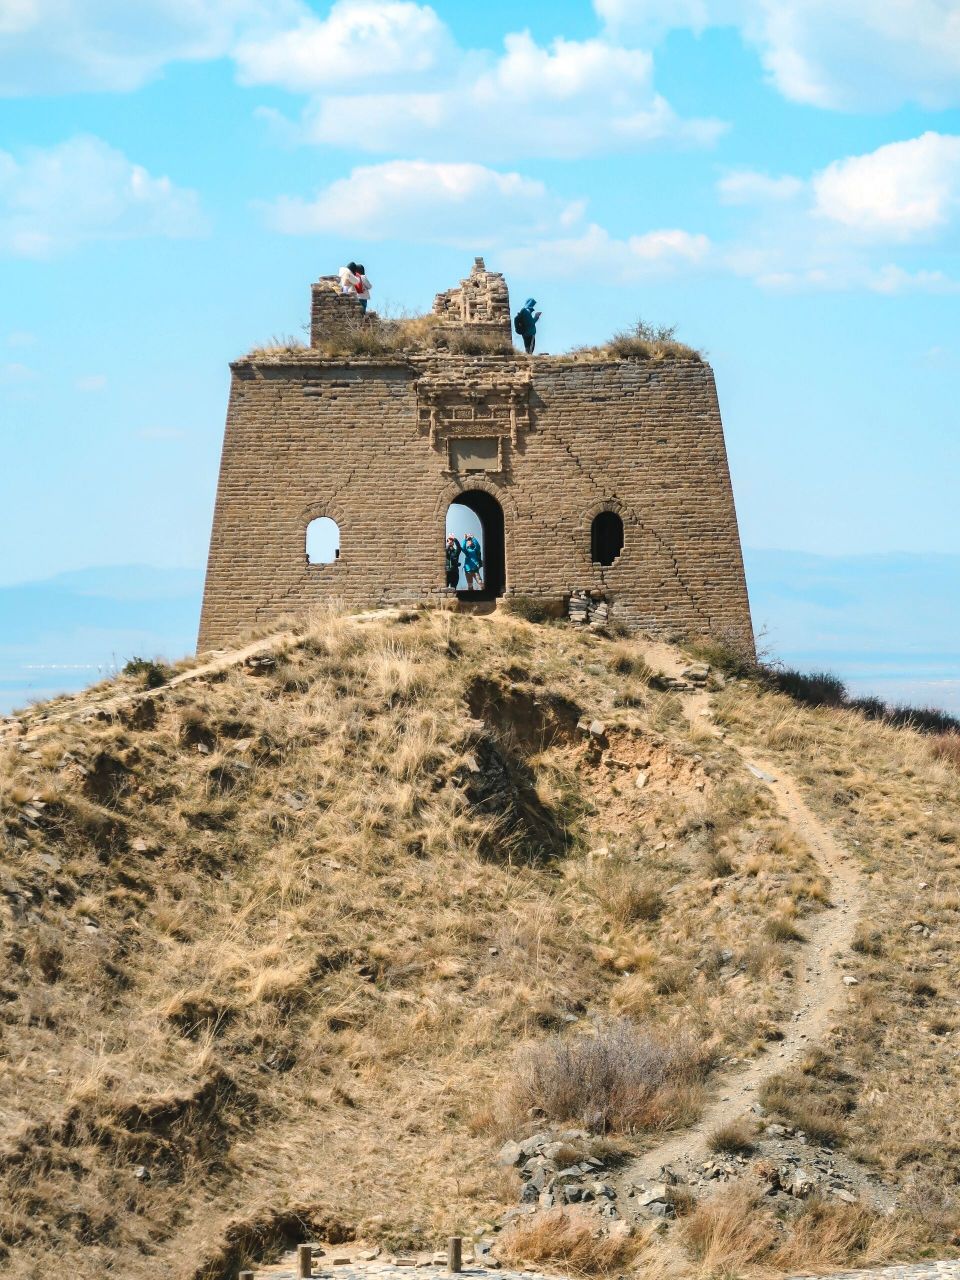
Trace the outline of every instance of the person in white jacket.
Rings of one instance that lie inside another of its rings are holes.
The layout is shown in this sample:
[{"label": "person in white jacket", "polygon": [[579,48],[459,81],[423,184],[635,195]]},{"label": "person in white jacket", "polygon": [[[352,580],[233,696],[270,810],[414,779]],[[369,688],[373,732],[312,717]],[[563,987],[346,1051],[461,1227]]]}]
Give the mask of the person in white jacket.
[{"label": "person in white jacket", "polygon": [[339,269],[338,274],[340,282],[340,290],[341,294],[354,294],[358,293],[360,285],[360,279],[357,264],[351,261]]},{"label": "person in white jacket", "polygon": [[372,285],[365,273],[365,267],[360,263],[356,268],[356,272],[359,279],[358,294],[361,301],[361,309],[365,314],[369,302],[372,290]]}]

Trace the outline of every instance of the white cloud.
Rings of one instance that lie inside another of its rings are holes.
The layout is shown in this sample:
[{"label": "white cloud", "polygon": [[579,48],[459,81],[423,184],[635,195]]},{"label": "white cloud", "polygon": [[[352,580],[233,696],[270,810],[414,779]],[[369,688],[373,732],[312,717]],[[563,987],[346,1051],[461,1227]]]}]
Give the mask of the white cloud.
[{"label": "white cloud", "polygon": [[950,294],[960,293],[960,282],[949,277],[941,270],[919,270],[911,272],[895,264],[887,264],[869,273],[865,281],[866,287],[875,292],[887,294],[897,294],[911,292]]},{"label": "white cloud", "polygon": [[722,202],[729,204],[750,204],[783,202],[792,200],[804,191],[805,185],[801,180],[792,176],[785,176],[774,178],[768,175],[751,171],[735,171],[724,176],[717,184],[717,190]]},{"label": "white cloud", "polygon": [[241,84],[275,84],[291,91],[320,90],[345,83],[370,83],[390,75],[417,76],[435,67],[444,55],[452,54],[452,39],[432,7],[406,2],[386,3],[375,0],[337,0],[324,20],[308,14],[294,27],[276,33],[264,39],[240,42],[234,52]]},{"label": "white cloud", "polygon": [[915,139],[886,145],[863,155],[841,158],[804,180],[747,173],[729,175],[719,183],[720,198],[755,207],[755,222],[743,226],[737,238],[725,246],[721,256],[728,270],[750,277],[764,288],[841,290],[862,289],[888,295],[912,292],[953,293],[958,284],[934,263],[888,261],[889,248],[919,241],[931,246],[960,225],[960,137],[928,133]]},{"label": "white cloud", "polygon": [[960,137],[929,132],[915,139],[884,145],[871,153],[836,161],[813,179],[817,213],[850,229],[890,240],[906,240],[943,229],[960,210]]},{"label": "white cloud", "polygon": [[46,149],[27,149],[19,159],[6,152],[0,152],[0,253],[25,257],[47,257],[86,241],[156,235],[169,237],[192,236],[206,230],[196,193],[175,186],[167,177],[155,177],[98,138],[82,135]]},{"label": "white cloud", "polygon": [[617,32],[634,32],[652,40],[669,28],[686,27],[699,31],[711,26],[738,26],[744,39],[756,48],[770,80],[783,95],[792,100],[831,109],[890,109],[908,100],[936,109],[960,102],[960,8],[955,0],[677,0],[666,6],[658,0],[594,0],[595,11]]},{"label": "white cloud", "polygon": [[468,247],[485,247],[521,237],[552,233],[580,218],[583,205],[561,201],[540,182],[515,173],[502,173],[474,163],[432,163],[424,161],[393,161],[378,165],[358,167],[347,177],[336,180],[310,200],[283,196],[265,209],[267,221],[274,229],[290,234],[340,234],[369,239],[424,240]]},{"label": "white cloud", "polygon": [[541,182],[514,172],[501,172],[473,163],[446,164],[423,161],[394,161],[360,168],[325,188],[312,200],[284,197],[264,209],[269,225],[284,233],[346,235],[361,239],[391,239],[443,243],[474,250],[497,249],[499,261],[507,268],[557,276],[599,273],[612,280],[627,281],[701,266],[711,253],[709,238],[678,229],[658,229],[618,239],[597,224],[583,225],[585,201],[564,201]]},{"label": "white cloud", "polygon": [[[700,146],[714,141],[724,126],[715,120],[682,120],[653,88],[651,54],[602,39],[568,40],[558,37],[548,46],[538,45],[528,32],[507,34],[501,55],[457,49],[432,10],[412,5],[350,3],[337,5],[327,22],[346,24],[357,12],[408,13],[408,25],[431,23],[422,52],[430,67],[422,72],[412,57],[399,57],[410,31],[396,19],[395,43],[374,40],[373,65],[383,60],[383,77],[392,82],[371,90],[364,57],[338,57],[335,50],[346,45],[348,25],[340,26],[340,43],[330,56],[334,70],[315,75],[301,58],[292,35],[274,40],[272,47],[288,56],[257,56],[241,65],[242,74],[277,83],[285,87],[317,87],[302,115],[300,137],[309,141],[377,153],[407,151],[429,158],[452,159],[467,155],[486,162],[530,154],[569,157],[630,148],[668,138]],[[323,92],[347,80],[352,68],[355,77],[349,91]]]},{"label": "white cloud", "polygon": [[788,292],[808,291],[841,292],[863,290],[889,296],[911,293],[960,294],[960,281],[951,278],[941,271],[920,270],[911,272],[895,264],[872,267],[861,262],[850,261],[833,263],[829,268],[812,266],[795,270],[772,271],[755,275],[755,283],[765,289]]},{"label": "white cloud", "polygon": [[400,160],[359,167],[321,190],[311,199],[284,197],[264,207],[268,224],[289,234],[345,235],[359,239],[439,242],[477,250],[496,249],[499,262],[508,269],[557,277],[596,277],[623,282],[708,270],[745,276],[764,289],[837,291],[864,290],[885,295],[956,292],[959,285],[934,262],[889,261],[889,249],[923,233],[946,229],[960,210],[960,138],[929,134],[905,143],[891,144],[866,155],[843,158],[807,178],[740,171],[723,176],[718,185],[722,199],[745,210],[738,234],[718,244],[703,233],[675,227],[617,235],[598,223],[586,221],[586,202],[561,197],[540,182],[517,172],[502,172],[479,164]]},{"label": "white cloud", "polygon": [[535,244],[507,250],[502,254],[503,263],[512,270],[526,272],[535,271],[542,276],[567,277],[601,278],[624,283],[703,265],[709,258],[712,246],[707,236],[676,229],[656,230],[619,239],[597,224],[591,224],[580,234],[539,241]]},{"label": "white cloud", "polygon": [[145,83],[173,61],[215,59],[229,54],[238,43],[263,37],[298,20],[307,10],[301,0],[63,0],[0,0],[0,95],[93,90],[129,91]]},{"label": "white cloud", "polygon": [[36,20],[37,0],[4,0],[0,6],[0,35],[15,34],[27,28]]},{"label": "white cloud", "polygon": [[654,88],[650,52],[605,37],[537,43],[526,30],[506,35],[502,50],[458,48],[452,33],[431,5],[411,0],[335,0],[323,18],[307,0],[45,0],[0,0],[0,94],[135,89],[176,61],[233,58],[240,84],[273,86],[309,96],[299,124],[291,127],[273,108],[260,112],[279,121],[294,138],[372,153],[403,153],[444,160],[502,161],[518,155],[574,156],[629,149],[666,139],[697,146],[711,144],[725,127],[715,119],[681,119]]},{"label": "white cloud", "polygon": [[0,365],[0,385],[21,385],[35,380],[39,376],[35,370],[19,362],[11,362]]},{"label": "white cloud", "polygon": [[105,389],[108,381],[106,375],[100,374],[92,374],[79,377],[75,382],[75,388],[80,391],[86,393],[94,393],[99,392]]}]

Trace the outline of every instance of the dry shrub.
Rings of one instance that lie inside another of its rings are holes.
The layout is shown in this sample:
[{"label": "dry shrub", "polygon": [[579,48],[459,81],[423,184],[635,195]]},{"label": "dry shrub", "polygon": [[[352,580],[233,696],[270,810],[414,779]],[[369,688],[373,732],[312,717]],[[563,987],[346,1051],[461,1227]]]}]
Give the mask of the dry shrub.
[{"label": "dry shrub", "polygon": [[774,1214],[754,1191],[738,1185],[703,1202],[679,1224],[681,1239],[698,1264],[698,1272],[703,1276],[736,1275],[754,1268],[775,1269],[788,1272],[812,1271],[888,1260],[904,1247],[901,1225],[860,1205],[847,1205],[814,1199],[803,1204],[784,1231]]},{"label": "dry shrub", "polygon": [[748,1154],[756,1149],[754,1135],[750,1127],[746,1122],[740,1120],[723,1124],[713,1131],[708,1140],[709,1149],[715,1153],[740,1154]]},{"label": "dry shrub", "polygon": [[687,1033],[667,1033],[636,1027],[625,1018],[600,1025],[594,1035],[572,1039],[556,1036],[519,1052],[507,1108],[517,1122],[537,1108],[552,1121],[574,1121],[593,1131],[640,1132],[690,1121],[700,1105],[700,1086],[711,1066],[712,1052]]},{"label": "dry shrub", "polygon": [[653,674],[643,655],[635,645],[628,643],[621,643],[611,647],[609,654],[609,664],[612,670],[620,675],[636,677],[643,680],[648,680]]},{"label": "dry shrub", "polygon": [[[343,316],[336,326],[324,332],[319,346],[314,352],[325,357],[374,355],[399,356],[408,352],[427,352],[440,351],[466,355],[509,354],[512,350],[512,340],[498,331],[491,332],[474,325],[447,324],[435,315],[410,316],[368,312],[364,315]],[[306,348],[283,340],[275,340],[270,345],[254,349],[248,356],[253,359],[294,357],[301,356]]]},{"label": "dry shrub", "polygon": [[649,1015],[655,1006],[657,998],[653,985],[648,978],[640,974],[627,972],[611,994],[610,1002],[611,1010],[620,1016],[639,1018]]},{"label": "dry shrub", "polygon": [[773,942],[801,942],[805,941],[804,935],[800,932],[792,922],[784,917],[772,917],[765,922],[764,931]]},{"label": "dry shrub", "polygon": [[779,947],[772,943],[758,942],[749,946],[743,953],[743,963],[749,973],[755,977],[768,978],[781,972],[784,967],[784,957]]},{"label": "dry shrub", "polygon": [[960,772],[960,733],[953,731],[934,735],[931,739],[931,751],[935,758],[949,765]]},{"label": "dry shrub", "polygon": [[843,707],[847,701],[847,691],[841,679],[829,672],[802,673],[792,668],[770,666],[765,669],[764,678],[771,687],[799,702],[811,707]]},{"label": "dry shrub", "polygon": [[833,1145],[841,1142],[846,1135],[844,1116],[850,1102],[840,1090],[823,1094],[815,1092],[816,1085],[805,1072],[792,1072],[764,1080],[759,1093],[762,1104],[816,1141]]},{"label": "dry shrub", "polygon": [[871,929],[861,924],[857,926],[850,948],[856,953],[879,958],[884,956],[886,948],[883,934],[878,929]]},{"label": "dry shrub", "polygon": [[666,904],[663,896],[655,887],[641,879],[634,870],[616,869],[604,875],[599,894],[610,919],[623,927],[642,921],[655,921],[662,913]]},{"label": "dry shrub", "polygon": [[497,607],[501,611],[533,623],[542,623],[560,616],[562,609],[562,601],[549,597],[545,598],[526,595],[505,596]]},{"label": "dry shrub", "polygon": [[616,357],[637,357],[656,360],[687,360],[702,362],[703,354],[675,339],[676,326],[664,326],[652,325],[639,318],[629,329],[616,331],[602,350]]},{"label": "dry shrub", "polygon": [[691,656],[730,676],[739,677],[755,677],[759,668],[753,642],[737,633],[720,633],[689,638],[685,646]]},{"label": "dry shrub", "polygon": [[665,962],[659,965],[653,977],[654,990],[661,996],[679,994],[685,991],[689,985],[692,975],[689,966],[679,961]]},{"label": "dry shrub", "polygon": [[715,849],[707,856],[706,869],[711,878],[724,878],[734,873],[736,867],[729,855],[724,851]]},{"label": "dry shrub", "polygon": [[914,1244],[923,1247],[925,1256],[931,1254],[928,1245],[948,1241],[954,1248],[960,1244],[960,1188],[944,1179],[943,1175],[931,1169],[917,1169],[913,1173],[900,1198],[900,1206],[910,1225]]},{"label": "dry shrub", "polygon": [[626,1235],[600,1236],[596,1223],[573,1210],[555,1209],[519,1219],[501,1235],[497,1249],[498,1259],[511,1265],[559,1266],[573,1274],[586,1276],[619,1274],[633,1262],[644,1247],[645,1241],[641,1238]]},{"label": "dry shrub", "polygon": [[253,348],[248,354],[249,359],[260,359],[297,358],[310,350],[302,341],[292,335],[274,335],[267,343]]},{"label": "dry shrub", "polygon": [[744,1187],[736,1186],[703,1202],[679,1223],[680,1239],[697,1263],[699,1273],[706,1276],[738,1274],[747,1268],[759,1265],[767,1258],[777,1237],[776,1225],[771,1214],[762,1209],[757,1195]]},{"label": "dry shrub", "polygon": [[806,1203],[790,1224],[789,1233],[771,1257],[774,1265],[786,1271],[813,1271],[854,1264],[865,1265],[892,1260],[904,1249],[903,1224],[888,1217],[882,1217],[863,1205],[849,1205],[813,1199]]}]

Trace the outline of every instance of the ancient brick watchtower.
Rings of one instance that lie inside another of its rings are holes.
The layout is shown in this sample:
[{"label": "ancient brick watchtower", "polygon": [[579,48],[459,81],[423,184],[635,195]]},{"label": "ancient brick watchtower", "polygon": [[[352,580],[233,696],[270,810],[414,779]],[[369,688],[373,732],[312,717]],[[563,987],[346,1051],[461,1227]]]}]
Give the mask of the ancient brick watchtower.
[{"label": "ancient brick watchtower", "polygon": [[[445,586],[443,546],[447,508],[454,500],[471,508],[483,524],[487,596],[528,595],[559,603],[573,590],[602,591],[614,617],[654,633],[731,633],[752,644],[749,608],[713,371],[695,355],[659,360],[598,353],[528,357],[513,350],[507,283],[479,260],[459,287],[437,295],[432,316],[395,325],[361,317],[356,299],[338,294],[331,278],[313,285],[311,348],[255,352],[234,363],[200,632],[201,649],[231,642],[245,629],[329,600],[354,605],[438,600],[458,594]],[[320,517],[336,522],[340,547],[322,563],[310,563],[305,546],[308,527]]]}]

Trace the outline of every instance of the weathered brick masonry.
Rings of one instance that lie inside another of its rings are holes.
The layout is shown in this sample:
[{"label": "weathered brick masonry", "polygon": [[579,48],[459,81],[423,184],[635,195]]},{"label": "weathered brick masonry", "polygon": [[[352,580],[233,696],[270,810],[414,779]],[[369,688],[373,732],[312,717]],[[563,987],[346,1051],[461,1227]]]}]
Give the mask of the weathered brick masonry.
[{"label": "weathered brick masonry", "polygon": [[[201,649],[228,643],[246,628],[332,599],[351,605],[429,600],[445,597],[443,548],[447,505],[464,491],[481,490],[494,497],[503,509],[507,593],[559,599],[572,589],[600,589],[612,603],[613,616],[655,633],[726,632],[751,640],[749,609],[715,383],[711,367],[695,360],[592,359],[558,356],[418,354],[330,359],[313,350],[289,356],[241,359],[234,364],[199,641]],[[505,284],[478,264],[471,275],[473,300],[459,308],[505,333],[510,314]],[[624,527],[623,551],[609,567],[591,562],[591,524],[600,511],[618,512]],[[329,516],[340,526],[340,559],[324,565],[306,563],[306,525],[318,516]],[[314,344],[341,300],[325,285],[314,287]],[[454,290],[438,297],[437,314],[448,318],[459,304]],[[493,310],[474,300],[488,276]]]}]

